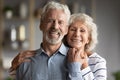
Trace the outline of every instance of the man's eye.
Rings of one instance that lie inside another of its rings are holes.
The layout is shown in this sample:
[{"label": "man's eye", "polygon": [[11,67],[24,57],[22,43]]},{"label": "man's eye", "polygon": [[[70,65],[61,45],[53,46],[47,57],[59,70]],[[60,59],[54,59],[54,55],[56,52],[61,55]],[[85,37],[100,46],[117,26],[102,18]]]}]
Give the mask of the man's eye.
[{"label": "man's eye", "polygon": [[51,19],[47,20],[48,23],[53,22],[53,21],[54,20]]},{"label": "man's eye", "polygon": [[59,21],[58,24],[63,25],[64,23],[65,22]]}]

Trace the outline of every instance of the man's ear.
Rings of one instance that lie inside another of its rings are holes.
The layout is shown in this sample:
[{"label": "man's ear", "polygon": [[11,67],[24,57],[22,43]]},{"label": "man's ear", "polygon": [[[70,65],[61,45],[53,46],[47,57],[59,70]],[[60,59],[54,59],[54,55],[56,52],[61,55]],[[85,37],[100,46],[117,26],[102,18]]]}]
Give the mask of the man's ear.
[{"label": "man's ear", "polygon": [[40,30],[43,30],[43,22],[41,20],[39,27]]}]

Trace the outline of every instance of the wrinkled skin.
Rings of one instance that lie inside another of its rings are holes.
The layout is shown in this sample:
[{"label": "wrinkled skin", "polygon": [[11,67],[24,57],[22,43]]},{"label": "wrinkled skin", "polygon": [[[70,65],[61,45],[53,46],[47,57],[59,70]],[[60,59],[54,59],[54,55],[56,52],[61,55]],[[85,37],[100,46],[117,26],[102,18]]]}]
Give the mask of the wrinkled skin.
[{"label": "wrinkled skin", "polygon": [[11,72],[17,69],[18,67],[21,63],[30,61],[31,60],[27,58],[31,57],[35,55],[35,51],[33,50],[26,50],[28,51],[23,51],[18,54],[12,61],[12,64],[10,65],[12,65],[10,69],[10,73]]}]

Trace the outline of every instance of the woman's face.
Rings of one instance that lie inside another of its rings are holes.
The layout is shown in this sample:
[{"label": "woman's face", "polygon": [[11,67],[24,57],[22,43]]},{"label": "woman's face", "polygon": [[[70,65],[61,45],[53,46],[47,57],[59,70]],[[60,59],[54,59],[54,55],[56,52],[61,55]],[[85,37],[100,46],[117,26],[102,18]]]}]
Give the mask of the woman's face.
[{"label": "woman's face", "polygon": [[85,24],[81,21],[79,20],[77,20],[73,22],[69,27],[68,33],[67,36],[67,40],[68,44],[70,47],[79,48],[83,48],[84,50],[85,44],[89,43],[89,31]]}]

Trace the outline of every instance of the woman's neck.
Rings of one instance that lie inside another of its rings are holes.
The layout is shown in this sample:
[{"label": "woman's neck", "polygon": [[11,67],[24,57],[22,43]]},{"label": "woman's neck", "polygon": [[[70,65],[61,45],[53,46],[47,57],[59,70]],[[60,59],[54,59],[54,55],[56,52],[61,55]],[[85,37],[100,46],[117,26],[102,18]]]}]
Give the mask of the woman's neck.
[{"label": "woman's neck", "polygon": [[92,51],[88,51],[86,52],[88,57],[93,53]]}]

